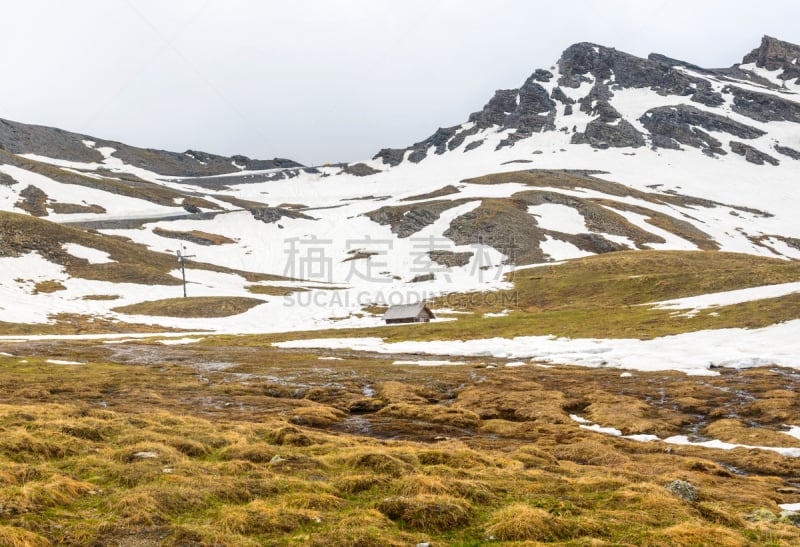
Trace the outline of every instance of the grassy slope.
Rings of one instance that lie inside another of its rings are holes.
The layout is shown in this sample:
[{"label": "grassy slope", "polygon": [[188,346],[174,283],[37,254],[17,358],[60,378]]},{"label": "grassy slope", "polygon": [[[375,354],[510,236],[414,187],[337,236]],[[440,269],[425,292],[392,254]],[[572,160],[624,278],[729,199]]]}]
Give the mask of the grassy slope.
[{"label": "grassy slope", "polygon": [[[70,275],[86,279],[125,283],[179,285],[181,280],[168,274],[177,268],[176,257],[170,254],[151,251],[144,246],[125,239],[82,230],[25,215],[0,211],[0,255],[13,256],[36,250],[48,260],[64,266]],[[62,249],[62,244],[72,242],[106,252],[114,262],[102,264],[90,264],[86,260],[74,257]],[[285,280],[285,277],[236,270],[201,262],[190,262],[190,268],[240,275],[249,281]]]},{"label": "grassy slope", "polygon": [[142,315],[191,318],[192,317],[226,317],[243,313],[253,307],[264,303],[264,300],[255,298],[227,296],[223,297],[197,297],[175,298],[150,301],[115,308],[111,311],[132,315]]},{"label": "grassy slope", "polygon": [[[670,310],[656,310],[641,304],[663,300],[800,280],[800,262],[757,257],[749,255],[713,252],[651,251],[631,251],[601,255],[569,261],[563,264],[519,270],[513,276],[514,289],[492,293],[453,294],[433,302],[435,306],[471,312],[450,322],[253,336],[228,338],[238,343],[261,345],[277,340],[304,338],[366,336],[383,337],[390,341],[471,339],[495,336],[555,335],[572,337],[647,338],[714,328],[756,328],[800,317],[800,298],[798,294],[709,309],[689,318]],[[483,313],[511,310],[509,316],[484,318]],[[209,339],[208,344],[228,343],[225,338]]]}]

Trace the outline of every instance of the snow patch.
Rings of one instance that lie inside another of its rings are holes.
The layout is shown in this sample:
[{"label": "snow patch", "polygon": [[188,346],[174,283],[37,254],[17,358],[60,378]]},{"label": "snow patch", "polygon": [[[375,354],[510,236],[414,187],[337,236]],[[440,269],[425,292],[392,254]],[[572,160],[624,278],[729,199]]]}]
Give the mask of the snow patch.
[{"label": "snow patch", "polygon": [[100,264],[114,262],[106,252],[74,243],[64,243],[63,248],[66,252],[75,257],[85,259],[91,264]]}]

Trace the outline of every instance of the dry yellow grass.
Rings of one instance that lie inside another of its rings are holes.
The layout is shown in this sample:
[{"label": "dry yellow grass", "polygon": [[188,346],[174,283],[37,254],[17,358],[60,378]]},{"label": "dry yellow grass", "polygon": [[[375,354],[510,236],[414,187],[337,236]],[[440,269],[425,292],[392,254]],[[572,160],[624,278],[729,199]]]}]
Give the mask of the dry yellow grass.
[{"label": "dry yellow grass", "polygon": [[13,526],[0,525],[0,547],[48,547],[53,544],[47,539],[38,534]]},{"label": "dry yellow grass", "polygon": [[264,303],[264,301],[256,298],[225,296],[216,297],[198,297],[176,298],[142,302],[135,304],[113,308],[115,312],[133,315],[143,315],[173,317],[226,317],[243,313],[251,308]]},{"label": "dry yellow grass", "polygon": [[[800,541],[800,530],[777,519],[778,503],[800,503],[800,495],[788,481],[797,474],[797,460],[771,452],[641,443],[580,429],[569,413],[613,421],[628,411],[641,427],[662,423],[681,435],[716,424],[713,433],[737,435],[765,429],[776,436],[774,417],[753,402],[785,399],[790,372],[772,368],[759,371],[721,370],[717,377],[689,377],[666,373],[637,373],[619,389],[619,371],[562,367],[441,367],[387,366],[393,359],[351,357],[321,366],[315,354],[269,348],[189,346],[171,347],[137,341],[113,346],[77,341],[3,345],[0,363],[0,544],[113,545],[138,540],[167,545],[251,545],[292,544],[360,546],[431,544],[445,546],[550,542],[578,545],[703,544],[713,538],[732,544],[792,545]],[[695,501],[681,499],[666,487],[674,480],[687,481],[699,492]],[[359,405],[354,413],[344,410],[363,397],[364,386],[373,386],[383,406]],[[800,408],[784,404],[779,408],[788,423],[800,423]],[[725,407],[741,412],[740,423],[715,415]],[[68,367],[49,365],[47,358],[82,361],[85,365]],[[298,424],[301,412],[316,413],[325,419]],[[203,365],[220,360],[221,351],[231,366],[217,370]],[[758,522],[748,520],[752,514],[773,515]]]},{"label": "dry yellow grass", "polygon": [[473,511],[471,505],[463,499],[442,495],[418,495],[416,496],[399,496],[386,498],[380,501],[377,506],[378,510],[392,520],[399,521],[412,528],[431,532],[446,531],[469,524]]},{"label": "dry yellow grass", "polygon": [[516,503],[499,510],[491,515],[486,531],[487,537],[503,541],[545,541],[549,542],[567,539],[570,535],[570,527],[564,520],[541,509],[520,503]]}]

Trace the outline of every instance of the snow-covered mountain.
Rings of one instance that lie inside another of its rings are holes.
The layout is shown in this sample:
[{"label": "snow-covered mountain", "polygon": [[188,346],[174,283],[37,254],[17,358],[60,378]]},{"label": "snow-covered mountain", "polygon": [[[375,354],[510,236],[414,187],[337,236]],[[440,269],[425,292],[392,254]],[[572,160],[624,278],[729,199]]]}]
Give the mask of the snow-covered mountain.
[{"label": "snow-covered mountain", "polygon": [[[235,331],[313,328],[374,324],[378,319],[362,309],[372,303],[391,303],[451,292],[502,287],[504,274],[516,267],[626,249],[717,250],[800,260],[800,222],[796,214],[800,185],[800,47],[765,36],[760,46],[731,68],[707,69],[653,53],[646,60],[600,45],[581,43],[569,47],[554,66],[535,70],[519,89],[501,90],[461,125],[439,129],[428,138],[403,149],[382,149],[374,158],[353,164],[305,167],[286,159],[254,160],[240,156],[229,158],[193,151],[178,153],[144,149],[55,129],[0,120],[0,212],[0,287],[0,322],[44,322],[60,314],[78,314],[132,322],[153,322],[152,318],[111,310],[146,300],[180,296],[180,273],[174,252],[194,256],[187,263],[190,295],[249,296],[266,301],[245,313],[227,318],[157,318],[160,325]],[[138,272],[148,262],[159,265],[158,276]]]}]

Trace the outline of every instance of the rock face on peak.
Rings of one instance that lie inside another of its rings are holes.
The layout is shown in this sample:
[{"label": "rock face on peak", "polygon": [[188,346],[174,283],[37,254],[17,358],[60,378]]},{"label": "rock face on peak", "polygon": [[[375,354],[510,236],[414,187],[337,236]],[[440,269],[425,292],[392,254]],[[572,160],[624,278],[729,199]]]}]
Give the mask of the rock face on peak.
[{"label": "rock face on peak", "polygon": [[[760,46],[744,57],[744,66],[734,65],[729,68],[705,68],[657,53],[644,58],[598,44],[583,42],[568,46],[552,70],[536,69],[518,89],[498,90],[482,109],[471,114],[465,124],[436,130],[433,135],[407,148],[382,150],[374,157],[393,167],[406,160],[417,164],[433,154],[466,153],[476,149],[495,150],[518,146],[521,141],[536,141],[538,133],[557,131],[566,135],[554,138],[565,145],[588,145],[596,149],[621,148],[697,148],[709,156],[722,156],[732,152],[760,165],[774,165],[777,160],[767,151],[739,140],[759,138],[767,133],[760,124],[775,122],[800,123],[800,90],[786,85],[794,77],[800,86],[800,46],[765,36]],[[771,151],[791,157],[798,144],[785,134],[768,145]],[[748,63],[770,71],[780,71],[777,77],[752,68]]]},{"label": "rock face on peak", "polygon": [[254,160],[242,155],[228,157],[191,150],[181,153],[152,149],[145,149],[127,145],[119,142],[101,139],[46,126],[33,125],[0,119],[0,149],[16,154],[33,154],[55,159],[84,163],[102,163],[105,158],[100,148],[112,148],[111,156],[119,159],[130,165],[148,170],[165,176],[186,177],[219,175],[239,172],[244,169],[251,170],[262,170],[278,168],[303,167],[298,163],[288,159],[278,158],[270,160]]},{"label": "rock face on peak", "polygon": [[800,46],[765,35],[762,39],[760,46],[752,51],[743,58],[743,64],[753,63],[760,68],[764,68],[769,71],[782,70],[779,78],[783,80],[796,79],[795,83],[800,84]]}]

